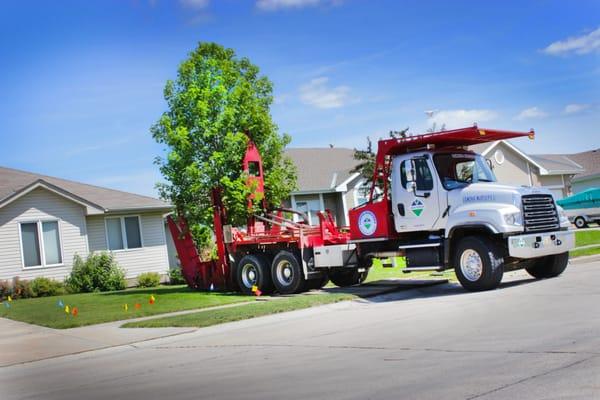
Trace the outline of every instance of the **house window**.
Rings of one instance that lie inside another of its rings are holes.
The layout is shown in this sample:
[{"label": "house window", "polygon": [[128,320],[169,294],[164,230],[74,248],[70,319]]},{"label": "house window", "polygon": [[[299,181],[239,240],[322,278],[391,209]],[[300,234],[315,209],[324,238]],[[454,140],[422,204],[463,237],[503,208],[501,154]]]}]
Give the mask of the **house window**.
[{"label": "house window", "polygon": [[62,249],[58,221],[37,221],[20,223],[21,242],[24,267],[36,267],[62,265]]},{"label": "house window", "polygon": [[296,201],[296,209],[306,214],[308,218],[308,225],[319,225],[319,220],[318,213],[321,209],[319,200],[308,200],[304,201]]},{"label": "house window", "polygon": [[109,250],[118,250],[140,248],[143,246],[142,242],[140,220],[139,216],[124,216],[122,217],[114,217],[106,218],[106,233]]}]

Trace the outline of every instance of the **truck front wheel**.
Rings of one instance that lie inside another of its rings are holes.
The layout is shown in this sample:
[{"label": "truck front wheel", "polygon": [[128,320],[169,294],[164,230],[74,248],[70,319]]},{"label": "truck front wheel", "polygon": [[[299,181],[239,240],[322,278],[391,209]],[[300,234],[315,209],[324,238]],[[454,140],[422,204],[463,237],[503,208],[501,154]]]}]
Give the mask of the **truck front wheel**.
[{"label": "truck front wheel", "polygon": [[459,281],[464,288],[470,291],[478,291],[491,290],[497,288],[502,280],[504,263],[501,251],[497,245],[490,239],[483,237],[468,236],[461,239],[454,254],[454,264],[456,275]]},{"label": "truck front wheel", "polygon": [[525,269],[529,274],[538,279],[551,278],[559,275],[567,268],[570,253],[566,252],[561,254],[543,257],[535,261],[532,266]]}]

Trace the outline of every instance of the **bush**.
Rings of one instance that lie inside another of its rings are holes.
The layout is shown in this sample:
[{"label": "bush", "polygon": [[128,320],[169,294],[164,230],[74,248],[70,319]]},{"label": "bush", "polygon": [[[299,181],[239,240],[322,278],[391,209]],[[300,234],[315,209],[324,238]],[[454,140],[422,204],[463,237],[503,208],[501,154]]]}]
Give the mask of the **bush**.
[{"label": "bush", "polygon": [[154,272],[147,272],[139,275],[137,279],[138,281],[138,287],[144,288],[153,287],[159,286],[160,282],[160,276],[158,273]]},{"label": "bush", "polygon": [[83,292],[106,291],[121,290],[126,288],[125,274],[124,270],[120,268],[110,253],[103,252],[101,253],[93,253],[89,255],[85,261],[77,254],[74,258],[74,264],[71,273],[65,282],[69,291],[73,293]]},{"label": "bush", "polygon": [[25,298],[29,298],[34,297],[29,281],[20,279],[19,277],[14,277],[12,284],[12,293],[11,295],[13,299]]},{"label": "bush", "polygon": [[178,284],[182,284],[186,283],[184,278],[182,274],[182,271],[180,267],[175,267],[177,268],[171,268],[169,271],[169,283],[174,285]]},{"label": "bush", "polygon": [[2,301],[6,299],[9,295],[12,295],[12,286],[8,280],[0,280],[0,300]]},{"label": "bush", "polygon": [[30,282],[30,286],[33,293],[33,297],[41,297],[61,295],[65,293],[64,284],[55,280],[43,277],[39,277]]}]

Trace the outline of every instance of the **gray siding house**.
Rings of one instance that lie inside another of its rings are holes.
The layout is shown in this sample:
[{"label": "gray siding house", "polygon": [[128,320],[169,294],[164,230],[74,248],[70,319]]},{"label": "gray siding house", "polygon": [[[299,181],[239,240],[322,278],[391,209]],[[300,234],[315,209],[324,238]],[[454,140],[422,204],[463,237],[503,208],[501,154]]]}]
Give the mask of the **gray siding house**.
[{"label": "gray siding house", "polygon": [[492,162],[495,174],[499,183],[521,186],[532,186],[543,187],[551,191],[556,198],[560,199],[571,194],[571,180],[577,174],[584,172],[582,167],[565,155],[547,154],[530,155],[526,154],[509,141],[499,141],[495,142],[476,145],[469,147],[474,151],[481,154]]},{"label": "gray siding house", "polygon": [[567,157],[582,167],[585,171],[579,173],[572,178],[572,192],[575,194],[591,188],[600,188],[600,149],[596,149],[594,150],[567,155]]},{"label": "gray siding house", "polygon": [[346,148],[291,148],[286,150],[286,154],[294,163],[297,168],[298,177],[297,184],[299,189],[292,193],[288,206],[306,213],[309,217],[310,224],[318,225],[317,211],[321,210],[330,209],[337,224],[341,226],[349,226],[348,210],[366,201],[366,189],[361,175],[350,171],[357,165],[353,157],[354,150]]},{"label": "gray siding house", "polygon": [[143,272],[167,273],[169,266],[163,217],[173,208],[168,204],[153,198],[22,171],[0,167],[0,279],[9,279],[18,276],[26,280],[41,276],[62,280],[70,273],[75,254],[85,257],[91,252],[106,251],[112,252],[120,266],[125,269],[127,279],[133,279]]}]

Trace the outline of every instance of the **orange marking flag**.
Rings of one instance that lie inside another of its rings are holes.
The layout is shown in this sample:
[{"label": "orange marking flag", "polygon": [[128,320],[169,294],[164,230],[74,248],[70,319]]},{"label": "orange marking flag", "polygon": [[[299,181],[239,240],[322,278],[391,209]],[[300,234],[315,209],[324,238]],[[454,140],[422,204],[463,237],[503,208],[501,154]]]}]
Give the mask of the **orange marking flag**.
[{"label": "orange marking flag", "polygon": [[78,314],[78,309],[77,307],[73,307],[72,312],[72,314],[75,318]]},{"label": "orange marking flag", "polygon": [[151,295],[149,300],[149,304],[154,304],[155,302],[155,297],[152,295]]},{"label": "orange marking flag", "polygon": [[135,308],[139,310],[141,308],[141,304],[139,303],[135,303]]}]

